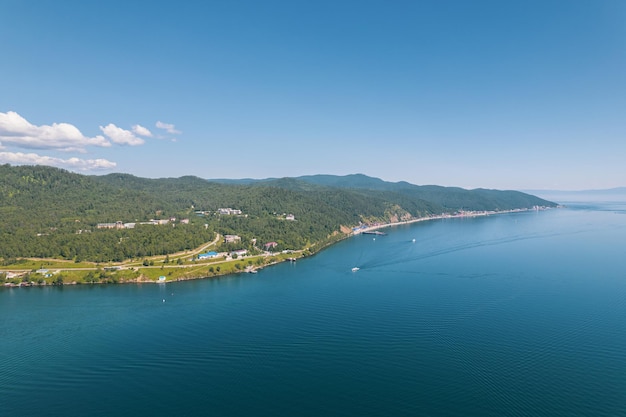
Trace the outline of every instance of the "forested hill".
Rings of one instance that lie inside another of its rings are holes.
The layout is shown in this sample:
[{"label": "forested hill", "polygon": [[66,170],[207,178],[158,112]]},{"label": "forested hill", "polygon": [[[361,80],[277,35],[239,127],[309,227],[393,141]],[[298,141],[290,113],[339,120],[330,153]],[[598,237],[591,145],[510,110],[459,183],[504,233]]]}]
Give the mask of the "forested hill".
[{"label": "forested hill", "polygon": [[[190,249],[210,240],[218,233],[240,235],[244,246],[252,248],[253,238],[260,242],[277,242],[280,249],[301,249],[315,242],[321,242],[340,230],[341,226],[351,226],[364,222],[406,219],[459,210],[502,210],[554,204],[523,193],[486,190],[467,190],[438,187],[419,187],[406,183],[389,183],[363,176],[352,182],[349,177],[330,177],[326,176],[249,181],[241,184],[226,184],[189,176],[179,178],[147,179],[125,174],[112,174],[101,176],[86,176],[51,167],[0,165],[0,259],[22,257],[58,257],[68,259],[102,261],[117,261]],[[150,219],[189,218],[189,224],[176,224],[174,228],[139,224]],[[113,230],[97,228],[98,223],[118,222],[138,224],[134,229]],[[215,213],[220,207],[241,210],[242,215],[220,216]],[[285,221],[286,214],[292,214],[297,221]],[[367,182],[378,183],[379,187],[371,186]]]},{"label": "forested hill", "polygon": [[356,191],[366,194],[372,194],[373,191],[384,192],[391,198],[392,195],[399,196],[413,200],[426,201],[434,205],[440,206],[444,211],[465,210],[504,210],[537,206],[554,207],[556,204],[527,193],[509,190],[505,191],[485,189],[477,189],[471,190],[455,187],[445,187],[432,185],[420,186],[403,181],[399,182],[390,182],[360,174],[352,174],[343,176],[329,175],[315,175],[292,178],[254,180],[250,179],[233,180],[219,179],[211,181],[227,184],[243,184],[265,186],[273,186],[291,189],[310,190],[312,185],[323,187]]}]

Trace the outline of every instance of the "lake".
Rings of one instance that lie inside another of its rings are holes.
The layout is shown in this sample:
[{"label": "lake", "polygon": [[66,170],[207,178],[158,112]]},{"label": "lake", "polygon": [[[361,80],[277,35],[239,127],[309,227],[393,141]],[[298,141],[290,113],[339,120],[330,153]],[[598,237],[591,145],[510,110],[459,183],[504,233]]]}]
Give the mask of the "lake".
[{"label": "lake", "polygon": [[626,414],[626,203],[570,203],[567,208],[470,218],[444,219],[385,229],[387,236],[353,236],[310,258],[267,268],[258,273],[165,284],[136,284],[0,289],[0,416],[408,416],[619,416]]}]

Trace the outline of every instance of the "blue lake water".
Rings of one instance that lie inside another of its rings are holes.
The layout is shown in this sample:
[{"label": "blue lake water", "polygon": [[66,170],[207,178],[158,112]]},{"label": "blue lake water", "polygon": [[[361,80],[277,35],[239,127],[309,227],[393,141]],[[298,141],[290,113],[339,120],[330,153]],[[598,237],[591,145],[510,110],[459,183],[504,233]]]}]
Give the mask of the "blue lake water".
[{"label": "blue lake water", "polygon": [[250,274],[161,285],[157,284],[0,289],[0,416],[12,416],[480,416],[626,416],[626,203],[571,204],[568,208],[476,218],[438,220],[386,229],[387,237],[355,236],[297,264],[283,264]]}]

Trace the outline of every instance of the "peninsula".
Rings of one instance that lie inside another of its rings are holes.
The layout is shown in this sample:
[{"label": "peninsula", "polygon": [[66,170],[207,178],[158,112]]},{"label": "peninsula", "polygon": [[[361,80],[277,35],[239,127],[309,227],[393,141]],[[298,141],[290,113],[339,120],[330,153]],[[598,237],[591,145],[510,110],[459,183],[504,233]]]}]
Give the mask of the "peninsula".
[{"label": "peninsula", "polygon": [[124,174],[85,176],[50,167],[2,165],[0,169],[0,240],[0,285],[57,285],[77,283],[161,282],[210,277],[241,272],[253,272],[268,265],[309,256],[335,242],[354,234],[399,224],[450,217],[475,216],[556,206],[556,204],[522,192],[415,185],[404,182],[392,183],[363,175],[333,176],[326,175],[260,180],[207,180],[195,177],[147,179]]}]

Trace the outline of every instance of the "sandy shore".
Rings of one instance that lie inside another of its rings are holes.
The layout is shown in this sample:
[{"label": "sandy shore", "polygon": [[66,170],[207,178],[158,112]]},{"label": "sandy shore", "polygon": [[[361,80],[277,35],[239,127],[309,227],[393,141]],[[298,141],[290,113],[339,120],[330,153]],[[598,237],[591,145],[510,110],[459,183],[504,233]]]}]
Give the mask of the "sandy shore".
[{"label": "sandy shore", "polygon": [[352,228],[352,234],[355,235],[378,230],[383,228],[400,225],[405,225],[425,221],[442,219],[453,218],[461,218],[485,216],[500,214],[528,211],[532,209],[511,209],[513,210],[491,211],[471,211],[454,214],[446,214],[424,217],[412,219],[404,221],[377,224]]}]

